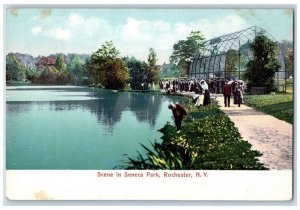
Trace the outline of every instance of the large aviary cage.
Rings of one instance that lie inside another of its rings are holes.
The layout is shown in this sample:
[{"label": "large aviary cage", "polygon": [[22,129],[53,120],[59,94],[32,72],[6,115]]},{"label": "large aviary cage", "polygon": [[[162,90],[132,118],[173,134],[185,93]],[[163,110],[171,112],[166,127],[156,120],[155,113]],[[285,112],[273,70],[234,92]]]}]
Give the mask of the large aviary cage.
[{"label": "large aviary cage", "polygon": [[[250,48],[250,44],[259,33],[263,33],[269,38],[274,41],[276,40],[265,30],[256,26],[254,26],[249,28],[222,36],[216,37],[205,42],[203,50],[199,53],[192,56],[189,65],[189,78],[202,79],[208,79],[221,78],[230,80],[233,79],[243,79],[244,74],[248,61],[254,57]],[[285,81],[288,76],[288,68],[285,61],[285,58],[279,46],[278,47],[278,59],[282,67],[276,72],[275,77],[278,89],[278,91],[286,91]]]}]

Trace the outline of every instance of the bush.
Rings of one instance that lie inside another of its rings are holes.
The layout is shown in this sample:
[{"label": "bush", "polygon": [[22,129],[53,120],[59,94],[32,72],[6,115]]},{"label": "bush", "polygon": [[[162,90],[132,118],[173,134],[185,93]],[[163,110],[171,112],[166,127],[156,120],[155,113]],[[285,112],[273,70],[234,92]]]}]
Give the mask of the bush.
[{"label": "bush", "polygon": [[193,170],[200,169],[223,170],[248,170],[267,169],[256,158],[263,155],[257,151],[251,150],[251,146],[248,142],[243,140],[237,129],[227,116],[226,114],[219,110],[215,102],[212,106],[200,107],[195,107],[190,103],[188,104],[189,114],[179,135],[176,132],[176,128],[168,122],[160,131],[163,135],[161,144],[156,142],[152,144],[153,150],[141,145],[147,152],[145,157],[139,153],[138,157],[134,158],[129,158],[129,161],[125,167],[127,169],[144,169],[185,170],[189,169]]},{"label": "bush", "polygon": [[276,90],[275,79],[275,74],[281,67],[281,66],[277,58],[277,54],[278,48],[277,44],[271,40],[265,35],[263,33],[259,33],[255,38],[253,42],[250,46],[253,53],[253,59],[248,62],[244,76],[247,81],[247,86],[250,90],[252,86],[253,87],[265,87],[268,93]]}]

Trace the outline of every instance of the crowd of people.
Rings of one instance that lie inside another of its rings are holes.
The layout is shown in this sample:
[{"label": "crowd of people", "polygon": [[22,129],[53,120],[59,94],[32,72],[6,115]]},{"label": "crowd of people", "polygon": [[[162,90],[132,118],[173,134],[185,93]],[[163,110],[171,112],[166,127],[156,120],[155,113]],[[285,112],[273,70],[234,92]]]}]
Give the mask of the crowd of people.
[{"label": "crowd of people", "polygon": [[179,79],[160,81],[159,82],[160,89],[165,91],[168,94],[180,92],[194,92],[193,98],[196,106],[201,106],[201,105],[205,106],[210,104],[210,94],[223,94],[224,98],[224,103],[225,107],[230,106],[230,96],[233,95],[234,103],[240,106],[240,104],[244,102],[243,99],[243,94],[245,87],[244,81],[240,80],[231,80],[229,81],[225,79],[221,78],[217,78],[213,79],[206,79],[208,80],[200,79]]},{"label": "crowd of people", "polygon": [[[244,103],[243,98],[243,94],[245,87],[244,81],[240,80],[231,80],[229,81],[225,79],[212,79],[208,80],[198,79],[176,79],[171,81],[168,80],[164,81],[159,81],[160,89],[166,91],[167,94],[181,92],[185,91],[186,92],[193,92],[193,99],[196,106],[207,106],[210,102],[210,94],[223,94],[224,98],[224,103],[225,107],[230,107],[230,98],[233,93],[233,100],[234,104],[236,104],[240,107],[241,103]],[[170,104],[167,108],[171,109],[174,117],[177,133],[179,133],[181,128],[181,123],[183,119],[187,114],[187,112],[183,106],[179,104]]]}]

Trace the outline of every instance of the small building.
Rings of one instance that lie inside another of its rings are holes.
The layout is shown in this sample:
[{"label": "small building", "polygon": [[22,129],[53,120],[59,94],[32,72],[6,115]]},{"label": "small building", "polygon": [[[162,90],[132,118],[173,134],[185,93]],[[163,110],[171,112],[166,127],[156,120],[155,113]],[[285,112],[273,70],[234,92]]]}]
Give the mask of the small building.
[{"label": "small building", "polygon": [[35,64],[36,68],[45,67],[51,67],[55,65],[56,63],[56,58],[50,57],[43,57]]}]

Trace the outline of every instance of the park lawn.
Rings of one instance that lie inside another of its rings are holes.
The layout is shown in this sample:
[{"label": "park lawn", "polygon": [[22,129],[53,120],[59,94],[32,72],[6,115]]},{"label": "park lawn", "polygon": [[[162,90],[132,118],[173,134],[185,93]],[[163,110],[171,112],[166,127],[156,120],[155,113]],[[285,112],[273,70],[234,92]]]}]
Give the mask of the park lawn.
[{"label": "park lawn", "polygon": [[287,93],[277,93],[274,95],[269,94],[267,95],[244,95],[244,100],[246,105],[250,106],[265,113],[273,116],[281,120],[283,120],[289,123],[293,124],[293,94]]}]

